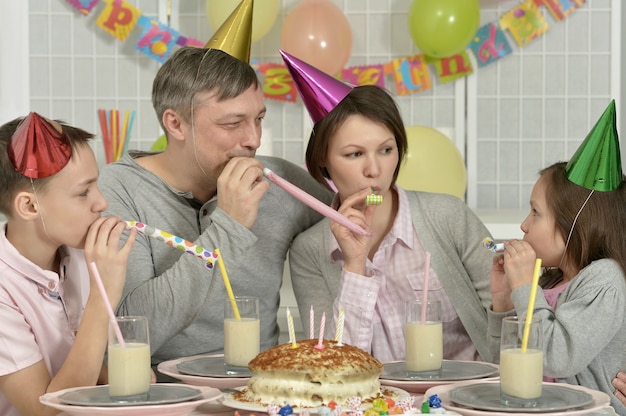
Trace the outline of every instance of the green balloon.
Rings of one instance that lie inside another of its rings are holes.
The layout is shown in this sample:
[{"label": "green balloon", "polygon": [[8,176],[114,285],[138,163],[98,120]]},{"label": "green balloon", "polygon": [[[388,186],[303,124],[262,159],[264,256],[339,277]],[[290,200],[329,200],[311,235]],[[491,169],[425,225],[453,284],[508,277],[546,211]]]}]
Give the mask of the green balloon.
[{"label": "green balloon", "polygon": [[409,10],[408,17],[408,25],[411,36],[416,46],[426,55],[437,58],[447,57],[461,52],[467,47],[478,28],[480,17],[480,9],[479,0],[414,0]]},{"label": "green balloon", "polygon": [[164,134],[160,136],[159,136],[156,141],[152,145],[150,150],[153,151],[164,151],[167,145],[167,140],[165,134]]}]

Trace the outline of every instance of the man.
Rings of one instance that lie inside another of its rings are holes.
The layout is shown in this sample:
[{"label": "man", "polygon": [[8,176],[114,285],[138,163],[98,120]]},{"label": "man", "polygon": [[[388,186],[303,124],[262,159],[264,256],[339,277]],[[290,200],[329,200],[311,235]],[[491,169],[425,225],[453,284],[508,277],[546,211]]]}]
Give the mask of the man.
[{"label": "man", "polygon": [[[277,344],[279,330],[276,320],[285,258],[293,237],[319,220],[321,216],[263,178],[262,167],[269,168],[324,202],[330,202],[331,195],[302,168],[278,158],[265,157],[253,158],[260,144],[261,123],[265,113],[262,88],[251,66],[218,49],[179,48],[158,71],[153,84],[153,104],[168,141],[166,149],[160,153],[130,152],[118,162],[104,167],[100,179],[100,186],[109,203],[109,212],[128,220],[136,220],[172,233],[208,249],[220,248],[235,296],[256,296],[260,298],[261,350]],[[194,256],[189,256],[158,241],[139,235],[129,259],[127,281],[123,297],[117,312],[121,315],[145,315],[149,319],[153,364],[184,356],[223,350],[223,310],[227,295],[219,269],[210,270]]]}]

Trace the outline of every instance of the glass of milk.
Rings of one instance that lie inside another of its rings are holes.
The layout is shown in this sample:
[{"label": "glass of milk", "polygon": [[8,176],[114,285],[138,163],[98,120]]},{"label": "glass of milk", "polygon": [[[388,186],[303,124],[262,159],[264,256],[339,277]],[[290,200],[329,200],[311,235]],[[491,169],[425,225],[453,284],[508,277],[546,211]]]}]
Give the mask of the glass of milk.
[{"label": "glass of milk", "polygon": [[441,302],[437,300],[428,301],[423,305],[422,300],[406,300],[405,305],[405,345],[406,367],[408,377],[416,376],[420,378],[436,378],[441,376],[443,353],[442,326],[441,317]]},{"label": "glass of milk", "polygon": [[151,382],[151,358],[149,340],[148,321],[145,316],[121,316],[116,318],[123,340],[119,341],[116,329],[112,323],[109,325],[108,348],[108,366],[109,394],[112,400],[118,402],[134,402],[147,400]]},{"label": "glass of milk", "polygon": [[500,399],[502,404],[510,407],[523,408],[529,408],[536,407],[540,402],[542,391],[543,369],[543,339],[542,324],[539,318],[533,318],[529,325],[527,346],[524,352],[522,346],[525,322],[516,316],[505,317],[502,323],[501,334],[500,363]]},{"label": "glass of milk", "polygon": [[[258,298],[254,297],[235,297],[234,301],[229,299],[226,300],[224,306],[224,361],[227,373],[248,373],[248,363],[259,354],[260,348],[260,335],[259,302]],[[239,316],[234,312],[238,310]]]}]

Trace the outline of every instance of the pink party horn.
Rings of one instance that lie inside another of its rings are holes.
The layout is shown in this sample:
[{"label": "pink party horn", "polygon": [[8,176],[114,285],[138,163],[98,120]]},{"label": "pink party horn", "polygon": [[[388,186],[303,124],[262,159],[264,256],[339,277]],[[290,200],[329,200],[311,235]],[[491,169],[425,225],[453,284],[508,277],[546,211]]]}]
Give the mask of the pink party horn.
[{"label": "pink party horn", "polygon": [[344,226],[357,234],[365,236],[369,236],[373,235],[346,217],[330,207],[281,177],[277,175],[268,168],[264,168],[263,171],[264,175],[271,181],[283,189],[294,197],[326,217]]}]

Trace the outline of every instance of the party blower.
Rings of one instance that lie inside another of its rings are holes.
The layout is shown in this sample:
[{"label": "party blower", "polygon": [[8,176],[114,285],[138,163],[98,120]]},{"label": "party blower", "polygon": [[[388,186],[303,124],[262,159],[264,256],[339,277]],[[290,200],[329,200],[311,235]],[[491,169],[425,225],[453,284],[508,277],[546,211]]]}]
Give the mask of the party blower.
[{"label": "party blower", "polygon": [[236,304],[235,299],[224,263],[223,257],[218,248],[211,252],[202,247],[182,238],[154,227],[135,221],[125,221],[127,229],[135,229],[139,232],[147,236],[163,242],[168,245],[195,256],[202,260],[208,269],[212,269],[214,262],[219,260],[218,264],[227,291],[228,297],[232,305],[236,319],[240,319],[239,311]]},{"label": "party blower", "polygon": [[271,181],[294,197],[321,214],[342,225],[354,232],[360,235],[367,236],[373,235],[343,215],[286,180],[276,174],[268,168],[264,168],[263,171],[264,175]]}]

